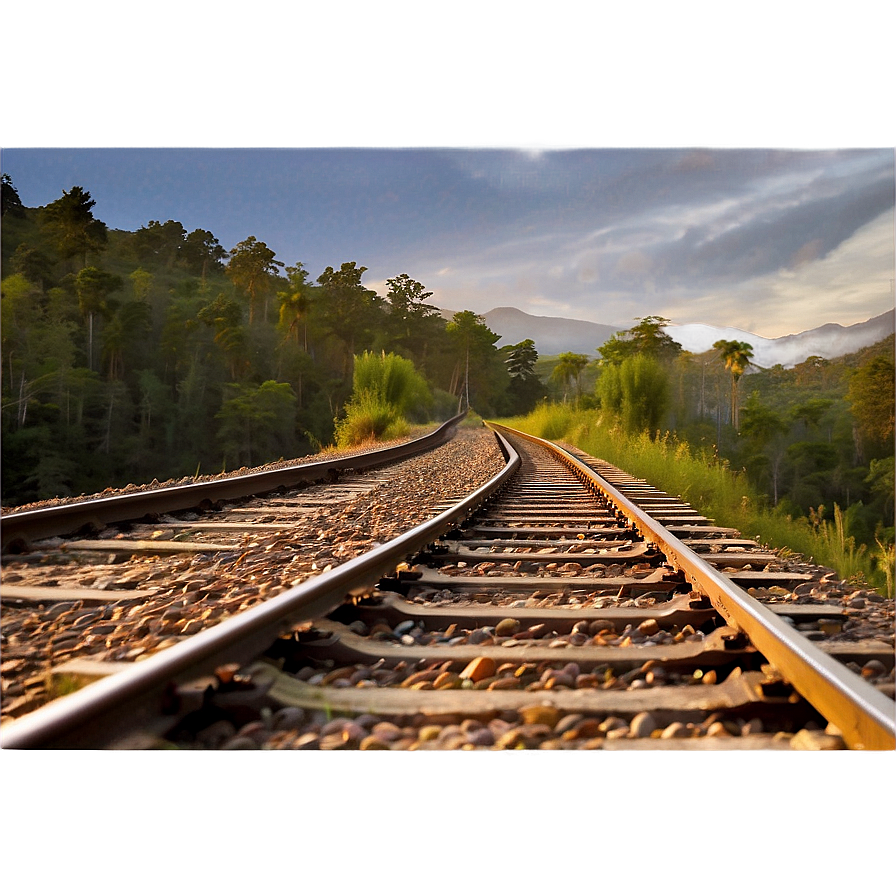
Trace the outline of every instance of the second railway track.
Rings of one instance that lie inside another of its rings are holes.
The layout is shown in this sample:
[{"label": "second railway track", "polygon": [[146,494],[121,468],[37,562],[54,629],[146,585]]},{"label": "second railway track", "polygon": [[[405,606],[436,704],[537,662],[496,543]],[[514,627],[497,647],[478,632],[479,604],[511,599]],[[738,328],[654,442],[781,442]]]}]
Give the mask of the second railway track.
[{"label": "second railway track", "polygon": [[[894,749],[892,601],[842,583],[832,574],[795,570],[741,534],[715,525],[685,503],[580,452],[565,452],[505,430],[507,468],[464,502],[400,536],[396,554],[378,546],[252,607],[238,616],[158,653],[119,676],[110,676],[5,727],[4,746],[135,745],[174,744],[182,748],[368,749]],[[137,733],[109,722],[139,705]],[[84,668],[83,675],[102,677],[104,670]]]}]

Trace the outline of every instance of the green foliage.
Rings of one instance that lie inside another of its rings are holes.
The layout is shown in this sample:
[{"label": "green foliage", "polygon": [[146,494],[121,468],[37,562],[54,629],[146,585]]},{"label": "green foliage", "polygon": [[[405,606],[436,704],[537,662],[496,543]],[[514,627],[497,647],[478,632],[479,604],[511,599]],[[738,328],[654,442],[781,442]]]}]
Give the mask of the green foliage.
[{"label": "green foliage", "polygon": [[669,387],[667,374],[663,366],[654,358],[640,354],[626,358],[619,364],[613,364],[604,368],[596,385],[602,408],[617,415],[624,429],[630,433],[644,430],[653,434],[660,426],[667,406]]},{"label": "green foliage", "polygon": [[513,414],[524,413],[534,408],[539,400],[544,397],[545,390],[535,370],[539,358],[533,339],[525,339],[519,343],[502,347],[498,354],[503,361],[509,377],[508,388],[501,412]]},{"label": "green foliage", "polygon": [[11,177],[4,172],[0,177],[0,217],[10,216],[19,218],[24,217],[25,213],[24,208],[17,190],[13,184]]},{"label": "green foliage", "polygon": [[448,337],[455,346],[456,359],[449,390],[459,395],[458,410],[463,407],[470,408],[473,398],[480,410],[488,410],[506,389],[508,374],[499,359],[495,345],[501,337],[489,329],[480,315],[468,310],[454,314],[446,329]]},{"label": "green foliage", "polygon": [[681,352],[683,347],[664,332],[663,327],[670,323],[668,319],[658,316],[649,316],[635,319],[640,322],[627,331],[620,331],[597,349],[606,363],[619,365],[624,361],[637,355],[642,355],[660,362],[672,362]]},{"label": "green foliage", "polygon": [[95,218],[91,210],[96,204],[88,192],[77,186],[73,186],[70,191],[63,191],[63,196],[45,207],[42,216],[42,229],[53,243],[59,255],[64,259],[71,259],[78,255],[82,260],[82,266],[86,266],[87,253],[101,251],[107,242],[108,237],[106,224]]},{"label": "green foliage", "polygon": [[366,352],[354,358],[353,393],[347,405],[345,418],[336,422],[335,431],[337,446],[348,447],[383,437],[391,438],[407,430],[406,415],[424,408],[431,400],[427,385],[410,361],[394,354]]},{"label": "green foliage", "polygon": [[232,384],[228,389],[234,394],[223,402],[221,409],[215,416],[220,422],[218,433],[224,452],[224,466],[251,465],[275,459],[282,454],[290,442],[295,426],[295,412],[296,398],[289,384],[267,381],[258,386]]},{"label": "green foliage", "polygon": [[896,403],[896,381],[893,358],[881,355],[872,359],[854,372],[849,383],[848,396],[861,436],[872,450],[886,445],[892,448],[894,433],[894,414]]},{"label": "green foliage", "polygon": [[399,416],[395,407],[381,401],[374,394],[362,393],[353,397],[347,405],[345,418],[336,422],[335,431],[335,441],[337,446],[341,448],[353,447],[377,440],[398,437],[408,429],[407,423]]},{"label": "green foliage", "polygon": [[230,258],[226,268],[227,275],[237,288],[247,295],[249,302],[249,324],[254,322],[258,304],[262,306],[264,322],[267,321],[270,294],[274,286],[277,268],[283,266],[283,262],[275,260],[275,253],[263,242],[257,240],[255,236],[249,236],[230,251]]},{"label": "green foliage", "polygon": [[581,373],[589,363],[588,355],[570,352],[564,352],[559,355],[555,366],[550,377],[551,381],[562,385],[564,389],[564,401],[566,401],[568,387],[572,386],[576,404],[578,404],[581,394]]},{"label": "green foliage", "polygon": [[766,497],[750,483],[743,472],[734,470],[710,448],[694,448],[670,432],[654,440],[648,432],[627,432],[602,411],[572,411],[565,405],[543,405],[530,415],[506,421],[509,425],[551,440],[568,442],[629,472],[672,494],[679,495],[720,525],[730,526],[773,547],[788,548],[838,571],[841,576],[884,586],[887,580],[888,534],[879,530],[882,545],[874,555],[856,538],[861,507],[851,507],[844,511],[834,504],[833,519],[828,521],[823,507],[816,508],[813,518],[797,517],[769,506]]},{"label": "green foliage", "polygon": [[382,404],[392,406],[395,410],[398,416],[404,416],[416,410],[421,410],[430,402],[431,398],[426,382],[415,369],[412,362],[393,353],[381,353],[366,352],[354,358],[353,386],[353,395],[369,395]]},{"label": "green foliage", "polygon": [[738,407],[738,384],[741,377],[749,365],[752,354],[752,346],[745,342],[734,340],[718,340],[713,346],[719,353],[732,379],[731,424],[734,428],[738,427],[739,420]]}]

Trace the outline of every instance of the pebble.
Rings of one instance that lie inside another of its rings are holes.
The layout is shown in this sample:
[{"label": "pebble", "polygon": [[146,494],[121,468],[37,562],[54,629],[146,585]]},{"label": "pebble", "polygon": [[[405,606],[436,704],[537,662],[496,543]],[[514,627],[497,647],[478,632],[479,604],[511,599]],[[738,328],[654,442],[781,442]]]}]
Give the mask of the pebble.
[{"label": "pebble", "polygon": [[599,725],[599,730],[603,733],[624,728],[627,732],[629,729],[628,723],[625,720],[615,716],[610,716]]},{"label": "pebble", "polygon": [[510,637],[517,634],[520,630],[521,626],[519,620],[512,618],[507,618],[499,622],[495,629],[495,635],[498,637]]},{"label": "pebble", "polygon": [[685,738],[690,736],[691,732],[687,729],[686,725],[681,722],[676,721],[667,726],[662,732],[661,737],[663,739]]},{"label": "pebble", "polygon": [[632,737],[640,738],[649,737],[653,731],[657,729],[658,725],[654,716],[649,712],[641,712],[634,716],[631,723],[630,729]]},{"label": "pebble", "polygon": [[537,704],[524,707],[519,710],[519,715],[524,724],[530,725],[537,724],[548,725],[552,730],[556,725],[560,718],[560,710],[555,707],[543,704]]},{"label": "pebble", "polygon": [[880,660],[872,659],[865,663],[861,670],[861,676],[867,679],[883,676],[887,674],[887,668]]},{"label": "pebble", "polygon": [[745,723],[741,730],[741,735],[745,736],[762,733],[764,730],[764,726],[761,720],[762,719],[754,718]]},{"label": "pebble", "polygon": [[216,749],[220,748],[222,744],[236,736],[236,728],[232,723],[226,720],[222,720],[212,724],[198,732],[196,736],[196,741],[201,747],[209,749]]},{"label": "pebble", "polygon": [[712,737],[721,736],[730,736],[730,733],[722,721],[716,721],[709,726],[706,731],[706,736]]},{"label": "pebble", "polygon": [[494,676],[497,667],[495,661],[489,657],[478,657],[470,662],[467,666],[460,674],[460,679],[468,679],[474,682],[478,682],[484,679]]},{"label": "pebble", "polygon": [[794,735],[790,742],[790,749],[795,750],[834,750],[845,749],[846,746],[841,736],[829,734],[822,731],[803,728]]}]

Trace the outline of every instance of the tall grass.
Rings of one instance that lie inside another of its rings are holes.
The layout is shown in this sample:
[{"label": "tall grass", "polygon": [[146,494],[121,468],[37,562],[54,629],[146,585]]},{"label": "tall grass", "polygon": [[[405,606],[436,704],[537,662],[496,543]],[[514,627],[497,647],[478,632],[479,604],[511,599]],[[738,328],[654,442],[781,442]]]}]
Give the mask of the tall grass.
[{"label": "tall grass", "polygon": [[393,353],[365,352],[354,358],[353,383],[353,396],[366,395],[378,401],[383,405],[393,407],[398,415],[403,416],[418,407],[425,406],[431,399],[428,387],[424,379],[417,371],[411,361]]},{"label": "tall grass", "polygon": [[405,415],[417,408],[425,407],[431,398],[426,382],[416,370],[412,362],[393,353],[380,353],[366,352],[354,358],[353,393],[345,408],[345,417],[335,421],[335,444],[341,448],[356,446],[370,441],[402,437],[410,431]]},{"label": "tall grass", "polygon": [[794,518],[771,507],[767,498],[750,485],[743,473],[731,469],[725,460],[718,457],[713,446],[691,446],[672,433],[627,433],[617,419],[599,410],[575,411],[564,405],[541,405],[528,415],[504,421],[507,425],[549,440],[566,442],[682,498],[719,525],[736,528],[743,534],[771,547],[788,550],[836,571],[843,578],[892,589],[892,581],[886,545],[872,555],[849,534],[849,515],[835,505],[833,522],[821,518],[822,507],[812,519]]}]

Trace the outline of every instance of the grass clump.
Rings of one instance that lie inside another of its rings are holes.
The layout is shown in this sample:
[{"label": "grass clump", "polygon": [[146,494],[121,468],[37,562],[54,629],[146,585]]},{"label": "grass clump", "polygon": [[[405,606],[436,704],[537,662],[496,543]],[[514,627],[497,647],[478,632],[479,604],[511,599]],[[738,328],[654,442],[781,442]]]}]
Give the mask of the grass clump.
[{"label": "grass clump", "polygon": [[410,433],[410,425],[406,416],[419,408],[424,409],[431,399],[426,382],[416,370],[412,362],[394,354],[366,352],[354,358],[353,393],[345,408],[345,416],[335,422],[335,439],[337,447],[344,448],[357,446],[371,441],[401,438]]}]

